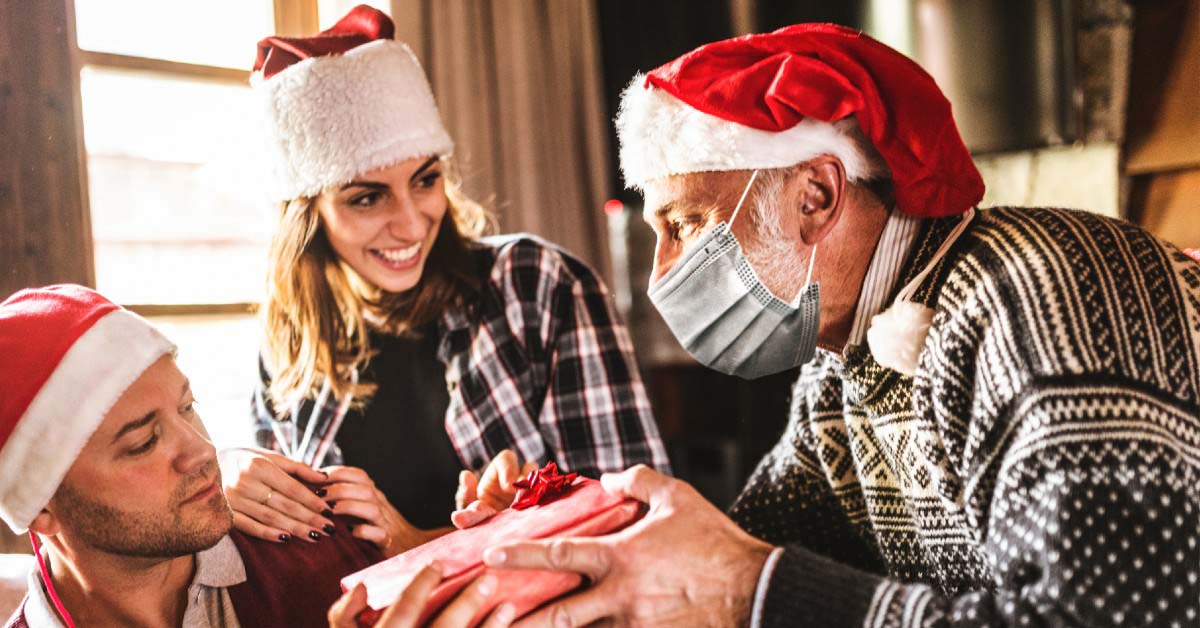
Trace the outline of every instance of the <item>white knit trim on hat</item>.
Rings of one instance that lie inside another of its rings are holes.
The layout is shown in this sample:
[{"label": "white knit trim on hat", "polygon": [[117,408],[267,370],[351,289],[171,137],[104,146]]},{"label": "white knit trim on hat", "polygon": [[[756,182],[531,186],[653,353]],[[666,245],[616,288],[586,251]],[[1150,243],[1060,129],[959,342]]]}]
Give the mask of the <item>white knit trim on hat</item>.
[{"label": "white knit trim on hat", "polygon": [[833,155],[841,161],[848,179],[853,181],[891,176],[885,162],[862,132],[853,117],[831,123],[805,118],[792,128],[779,132],[764,131],[719,118],[694,108],[661,89],[645,86],[645,76],[639,73],[623,92],[616,123],[620,145],[620,163],[627,187],[639,189],[648,181],[666,176],[699,172],[779,168],[794,165],[824,154]]},{"label": "white knit trim on hat", "polygon": [[151,365],[162,356],[175,351],[175,346],[151,324],[127,310],[116,310],[101,317],[67,351],[20,418],[0,453],[0,516],[15,533],[23,533],[53,496],[82,449],[120,396]]},{"label": "white knit trim on hat", "polygon": [[405,44],[391,40],[378,40],[356,47],[341,55],[307,58],[264,80],[259,72],[250,79],[260,99],[264,123],[266,160],[271,172],[267,186],[272,200],[281,201],[316,195],[327,187],[351,181],[355,176],[413,158],[452,153],[454,144],[444,128],[427,79],[416,57]]}]

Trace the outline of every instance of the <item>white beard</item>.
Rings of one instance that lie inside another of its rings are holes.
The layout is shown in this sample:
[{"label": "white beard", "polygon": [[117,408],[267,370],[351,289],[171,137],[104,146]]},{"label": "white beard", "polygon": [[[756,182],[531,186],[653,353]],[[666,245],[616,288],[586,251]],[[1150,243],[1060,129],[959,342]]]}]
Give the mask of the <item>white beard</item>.
[{"label": "white beard", "polygon": [[764,172],[761,177],[761,187],[753,200],[752,222],[757,228],[751,247],[743,247],[747,258],[759,278],[774,295],[784,301],[791,302],[803,287],[809,259],[798,256],[791,235],[784,232],[780,216],[784,208],[781,201],[781,194],[783,187],[783,177],[774,173]]}]

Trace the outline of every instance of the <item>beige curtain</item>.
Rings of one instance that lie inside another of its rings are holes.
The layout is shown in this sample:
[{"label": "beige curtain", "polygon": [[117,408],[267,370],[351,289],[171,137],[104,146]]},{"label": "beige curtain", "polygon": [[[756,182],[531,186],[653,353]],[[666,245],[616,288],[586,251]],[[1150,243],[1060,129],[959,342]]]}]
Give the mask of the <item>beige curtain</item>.
[{"label": "beige curtain", "polygon": [[393,16],[397,24],[397,38],[409,44],[424,63],[450,134],[454,137],[468,192],[494,209],[503,232],[527,231],[549,239],[573,252],[609,278],[607,239],[602,206],[608,194],[608,115],[605,111],[596,13],[591,0],[393,0]]}]

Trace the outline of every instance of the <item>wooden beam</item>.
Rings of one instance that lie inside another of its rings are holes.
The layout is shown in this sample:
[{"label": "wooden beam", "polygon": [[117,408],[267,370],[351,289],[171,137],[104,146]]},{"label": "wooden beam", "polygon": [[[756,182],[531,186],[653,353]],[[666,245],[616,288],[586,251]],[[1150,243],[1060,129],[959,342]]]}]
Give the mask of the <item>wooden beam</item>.
[{"label": "wooden beam", "polygon": [[245,70],[180,62],[127,55],[81,50],[79,53],[81,61],[84,65],[152,73],[171,76],[206,80],[243,85],[248,85],[250,72]]},{"label": "wooden beam", "polygon": [[319,31],[319,17],[317,0],[274,0],[274,7],[275,25],[276,35],[295,37],[313,35]]},{"label": "wooden beam", "polygon": [[169,304],[127,304],[122,307],[144,317],[165,316],[206,315],[252,314],[257,312],[259,303],[240,302],[238,303]]},{"label": "wooden beam", "polygon": [[48,0],[36,2],[8,1],[0,4],[0,138],[4,138],[4,148],[0,152],[0,299],[21,288],[59,282],[94,285],[94,277],[79,85],[78,62],[75,40],[73,0]]}]

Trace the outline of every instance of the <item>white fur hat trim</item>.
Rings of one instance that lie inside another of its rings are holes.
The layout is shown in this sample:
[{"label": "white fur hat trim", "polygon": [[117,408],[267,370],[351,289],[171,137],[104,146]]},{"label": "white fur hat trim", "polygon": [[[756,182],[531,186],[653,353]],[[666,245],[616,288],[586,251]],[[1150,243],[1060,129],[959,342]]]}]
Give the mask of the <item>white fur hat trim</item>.
[{"label": "white fur hat trim", "polygon": [[808,118],[781,132],[759,130],[705,113],[688,105],[661,89],[646,85],[645,75],[638,73],[623,93],[616,122],[620,144],[620,162],[627,187],[641,189],[647,181],[667,176],[697,172],[779,168],[794,165],[824,154],[833,155],[841,161],[849,179],[853,181],[890,176],[886,164],[863,133],[853,117],[830,123]]},{"label": "white fur hat trim", "polygon": [[266,158],[270,172],[267,187],[272,200],[282,201],[317,194],[327,187],[348,182],[358,175],[416,157],[449,154],[454,145],[443,125],[429,85],[418,60],[406,45],[392,40],[378,40],[356,47],[340,55],[305,59],[264,80],[258,72],[250,80],[260,98],[265,129]]}]

